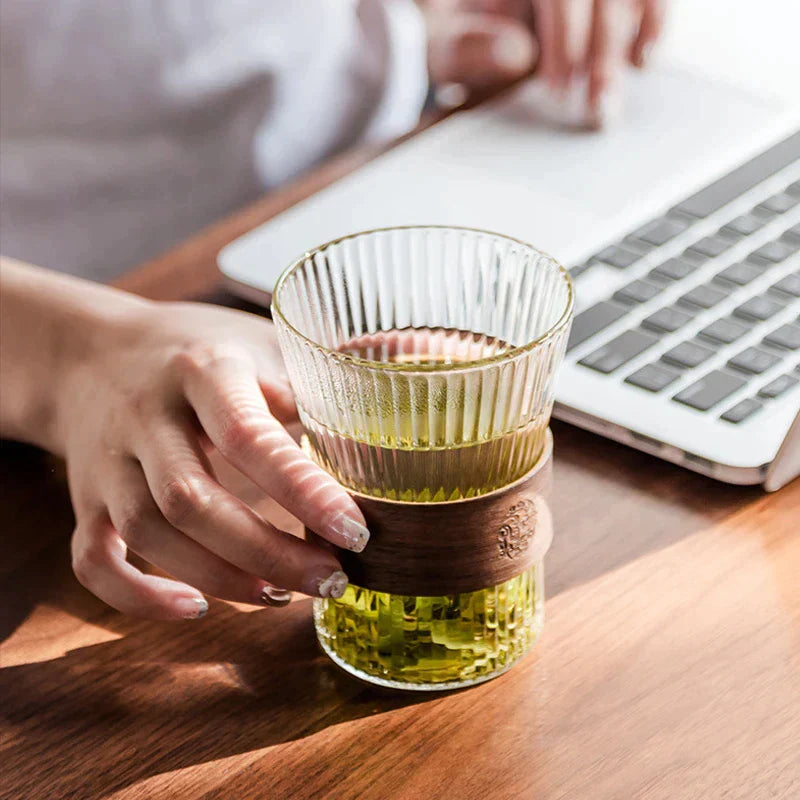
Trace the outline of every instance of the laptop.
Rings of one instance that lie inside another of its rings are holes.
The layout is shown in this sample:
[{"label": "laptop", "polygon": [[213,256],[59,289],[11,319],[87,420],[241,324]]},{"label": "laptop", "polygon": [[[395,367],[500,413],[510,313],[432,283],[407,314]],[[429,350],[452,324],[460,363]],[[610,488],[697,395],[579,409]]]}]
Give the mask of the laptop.
[{"label": "laptop", "polygon": [[309,247],[357,230],[408,224],[451,224],[495,230],[532,243],[567,265],[576,286],[576,315],[556,394],[554,416],[723,481],[777,488],[800,471],[800,111],[751,92],[666,66],[630,77],[624,123],[597,134],[562,124],[549,109],[542,85],[525,83],[489,104],[454,115],[228,245],[219,255],[219,267],[232,287],[248,297],[265,303],[281,270]]}]

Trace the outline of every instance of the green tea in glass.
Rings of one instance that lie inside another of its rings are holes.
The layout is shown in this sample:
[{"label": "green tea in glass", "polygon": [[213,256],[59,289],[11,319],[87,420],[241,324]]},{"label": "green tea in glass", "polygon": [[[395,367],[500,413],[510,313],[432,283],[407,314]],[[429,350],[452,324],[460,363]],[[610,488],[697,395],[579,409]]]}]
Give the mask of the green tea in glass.
[{"label": "green tea in glass", "polygon": [[[313,458],[353,494],[357,502],[395,520],[387,527],[401,527],[405,514],[417,521],[417,540],[398,529],[410,544],[399,546],[389,560],[405,577],[376,578],[372,586],[351,582],[342,598],[314,600],[315,625],[321,646],[335,662],[359,678],[387,686],[415,689],[448,689],[480,682],[501,673],[530,650],[543,623],[543,556],[553,532],[544,479],[551,457],[550,419],[555,374],[563,356],[572,313],[572,290],[568,275],[552,258],[517,240],[483,231],[431,226],[379,230],[348,236],[308,252],[283,273],[273,293],[273,315],[305,432],[304,443]],[[461,529],[466,547],[476,545],[502,568],[490,573],[477,561],[475,575],[504,575],[501,582],[471,586],[468,577],[441,561],[441,581],[423,564],[425,575],[414,576],[415,541],[435,550],[437,539],[458,544]],[[484,534],[472,528],[496,499],[503,512]],[[381,590],[382,585],[423,588],[425,593]],[[510,502],[527,487],[523,501]]]}]

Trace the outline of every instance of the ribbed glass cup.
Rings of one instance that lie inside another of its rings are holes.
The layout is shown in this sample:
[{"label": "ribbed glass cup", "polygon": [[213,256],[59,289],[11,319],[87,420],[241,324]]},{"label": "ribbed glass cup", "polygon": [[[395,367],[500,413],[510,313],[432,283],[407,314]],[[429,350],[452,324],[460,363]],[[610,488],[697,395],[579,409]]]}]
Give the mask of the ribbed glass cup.
[{"label": "ribbed glass cup", "polygon": [[[311,250],[285,270],[273,292],[273,317],[312,457],[349,489],[366,495],[409,502],[440,502],[478,496],[506,486],[531,470],[543,452],[552,405],[555,374],[562,361],[572,313],[572,288],[566,272],[551,257],[522,242],[496,234],[468,229],[430,226],[385,229],[351,235]],[[411,688],[450,688],[494,676],[527,651],[535,639],[542,621],[543,567],[539,564],[505,584],[465,595],[433,597],[399,597],[351,585],[341,600],[315,600],[315,620],[321,644],[335,661],[361,677],[381,684]]]}]

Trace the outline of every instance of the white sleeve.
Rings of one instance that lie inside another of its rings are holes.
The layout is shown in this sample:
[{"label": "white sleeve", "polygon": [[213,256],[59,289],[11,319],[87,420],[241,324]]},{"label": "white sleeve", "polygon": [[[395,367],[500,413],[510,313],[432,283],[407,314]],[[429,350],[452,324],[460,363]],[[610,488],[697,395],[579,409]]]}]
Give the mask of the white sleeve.
[{"label": "white sleeve", "polygon": [[373,46],[382,50],[383,82],[381,95],[364,133],[365,140],[385,140],[401,135],[416,125],[428,92],[427,43],[425,24],[421,11],[414,0],[359,0],[359,16],[365,26],[367,37]]}]

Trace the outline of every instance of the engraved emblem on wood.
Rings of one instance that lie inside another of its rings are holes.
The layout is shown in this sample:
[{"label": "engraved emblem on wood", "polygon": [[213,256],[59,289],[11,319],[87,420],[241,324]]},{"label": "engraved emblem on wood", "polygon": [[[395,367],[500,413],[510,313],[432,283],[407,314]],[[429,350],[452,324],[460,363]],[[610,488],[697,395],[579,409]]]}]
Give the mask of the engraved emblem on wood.
[{"label": "engraved emblem on wood", "polygon": [[523,499],[509,508],[504,521],[498,532],[498,544],[500,555],[514,560],[527,549],[534,535],[537,515],[535,503],[529,499]]}]

